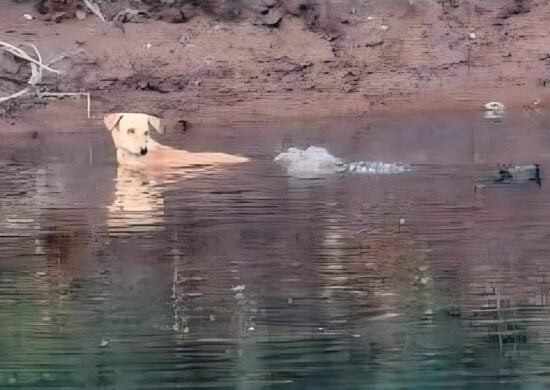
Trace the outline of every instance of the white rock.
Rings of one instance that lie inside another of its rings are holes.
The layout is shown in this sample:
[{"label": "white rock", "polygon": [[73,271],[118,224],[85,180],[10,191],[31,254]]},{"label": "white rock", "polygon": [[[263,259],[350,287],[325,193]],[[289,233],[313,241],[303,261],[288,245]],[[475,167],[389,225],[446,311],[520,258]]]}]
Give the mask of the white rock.
[{"label": "white rock", "polygon": [[75,13],[76,16],[78,20],[85,20],[86,18],[86,12],[81,10],[77,10]]},{"label": "white rock", "polygon": [[485,109],[493,111],[503,111],[505,110],[505,106],[503,103],[494,101],[490,101],[492,102],[489,102],[484,105]]},{"label": "white rock", "polygon": [[381,25],[379,28],[384,31],[388,30],[389,28],[389,26],[385,25]]},{"label": "white rock", "polygon": [[473,32],[472,31],[469,35],[469,38],[473,40],[476,39],[476,34]]},{"label": "white rock", "polygon": [[27,20],[33,20],[34,18],[32,15],[28,14],[24,14],[23,17]]}]

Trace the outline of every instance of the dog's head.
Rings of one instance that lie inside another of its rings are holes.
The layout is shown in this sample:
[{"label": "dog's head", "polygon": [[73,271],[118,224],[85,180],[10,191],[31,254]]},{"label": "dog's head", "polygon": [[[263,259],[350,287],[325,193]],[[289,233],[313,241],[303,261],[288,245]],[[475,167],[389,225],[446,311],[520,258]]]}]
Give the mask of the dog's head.
[{"label": "dog's head", "polygon": [[112,113],[104,117],[104,122],[108,130],[111,134],[115,143],[115,147],[135,156],[145,156],[148,152],[148,143],[151,131],[156,131],[162,134],[164,133],[159,118],[145,114],[139,113]]}]

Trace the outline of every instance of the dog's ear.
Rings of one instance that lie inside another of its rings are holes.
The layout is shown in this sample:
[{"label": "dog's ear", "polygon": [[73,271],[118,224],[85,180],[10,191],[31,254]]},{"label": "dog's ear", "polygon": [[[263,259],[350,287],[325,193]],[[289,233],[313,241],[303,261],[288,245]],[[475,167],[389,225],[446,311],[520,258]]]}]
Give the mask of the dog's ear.
[{"label": "dog's ear", "polygon": [[112,113],[112,114],[105,115],[103,119],[106,127],[109,132],[113,131],[116,128],[118,131],[118,125],[120,121],[123,117],[124,115],[120,113]]},{"label": "dog's ear", "polygon": [[160,118],[153,116],[148,116],[148,125],[150,130],[153,129],[159,133],[161,134],[165,134],[164,129],[161,125],[161,121]]}]

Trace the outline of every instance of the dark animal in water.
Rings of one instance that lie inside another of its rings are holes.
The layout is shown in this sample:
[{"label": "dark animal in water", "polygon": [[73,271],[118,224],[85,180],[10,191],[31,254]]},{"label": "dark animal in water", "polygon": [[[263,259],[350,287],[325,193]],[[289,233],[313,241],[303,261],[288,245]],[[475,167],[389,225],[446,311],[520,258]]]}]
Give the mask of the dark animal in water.
[{"label": "dark animal in water", "polygon": [[514,166],[504,167],[500,168],[497,177],[495,178],[495,182],[502,182],[506,183],[515,182],[535,182],[539,185],[541,185],[540,164],[530,164],[532,165],[518,166]]}]

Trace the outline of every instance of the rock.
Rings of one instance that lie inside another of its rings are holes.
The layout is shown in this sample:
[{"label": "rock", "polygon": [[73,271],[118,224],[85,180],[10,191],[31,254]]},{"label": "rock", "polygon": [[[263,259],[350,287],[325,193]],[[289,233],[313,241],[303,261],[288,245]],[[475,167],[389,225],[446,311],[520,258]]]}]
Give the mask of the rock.
[{"label": "rock", "polygon": [[185,133],[189,128],[189,124],[187,120],[181,119],[177,121],[177,131],[183,133]]},{"label": "rock", "polygon": [[267,13],[263,18],[263,24],[264,24],[271,27],[278,27],[282,19],[283,15],[282,11],[280,9],[276,9],[270,8]]},{"label": "rock", "polygon": [[389,28],[390,27],[386,25],[383,25],[379,26],[380,29],[384,31],[387,31]]},{"label": "rock", "polygon": [[77,19],[80,20],[84,20],[86,17],[86,12],[82,10],[77,10],[75,13]]},{"label": "rock", "polygon": [[189,20],[188,16],[184,13],[182,9],[178,7],[165,7],[159,11],[156,15],[156,20],[161,20],[168,23],[175,24],[185,23]]},{"label": "rock", "polygon": [[460,317],[461,315],[461,311],[460,307],[454,305],[447,307],[447,315],[451,317]]},{"label": "rock", "polygon": [[497,15],[497,19],[507,19],[513,16],[514,16],[531,12],[527,5],[522,2],[524,1],[516,1],[515,5],[513,6],[502,9],[501,12]]},{"label": "rock", "polygon": [[137,22],[142,21],[140,20],[148,17],[148,13],[142,10],[136,10],[127,8],[117,13],[113,19],[114,22],[126,23]]},{"label": "rock", "polygon": [[425,276],[420,278],[420,284],[424,285],[424,286],[428,285],[431,281],[431,278],[429,276]]},{"label": "rock", "polygon": [[374,37],[371,39],[367,40],[366,44],[365,42],[365,47],[374,47],[383,45],[384,41],[382,38]]},{"label": "rock", "polygon": [[261,0],[260,3],[263,6],[270,8],[274,7],[278,4],[278,0]]},{"label": "rock", "polygon": [[484,107],[486,110],[495,111],[501,111],[505,110],[505,105],[503,104],[504,103],[492,101],[494,102],[489,102],[484,105]]},{"label": "rock", "polygon": [[304,12],[307,11],[310,6],[307,1],[303,0],[283,0],[286,11],[295,16],[298,16]]},{"label": "rock", "polygon": [[57,12],[52,16],[52,20],[56,23],[60,23],[63,19],[68,19],[68,15],[67,12]]},{"label": "rock", "polygon": [[35,18],[32,15],[28,14],[24,14],[23,17],[24,18],[27,20],[32,20]]}]

